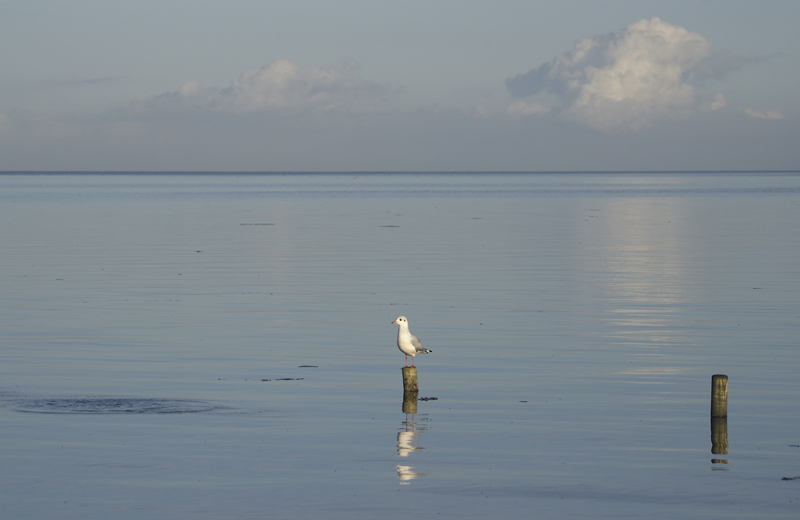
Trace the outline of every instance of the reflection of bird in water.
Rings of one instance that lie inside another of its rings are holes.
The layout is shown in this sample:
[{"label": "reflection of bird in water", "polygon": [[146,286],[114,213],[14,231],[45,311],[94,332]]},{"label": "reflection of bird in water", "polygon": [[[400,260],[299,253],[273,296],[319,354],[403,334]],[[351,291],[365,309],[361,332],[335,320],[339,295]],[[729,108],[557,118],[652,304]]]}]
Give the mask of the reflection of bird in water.
[{"label": "reflection of bird in water", "polygon": [[414,438],[419,433],[412,431],[400,431],[397,436],[397,448],[398,456],[403,457],[407,457],[411,453],[419,450],[423,448],[412,445]]},{"label": "reflection of bird in water", "polygon": [[410,333],[408,319],[404,316],[400,316],[391,323],[399,325],[397,341],[398,348],[406,355],[405,362],[407,368],[407,358],[410,354],[412,357],[412,366],[414,366],[414,357],[418,354],[422,353],[426,354],[433,351],[423,347],[421,343],[417,337]]},{"label": "reflection of bird in water", "polygon": [[412,471],[413,467],[409,466],[397,465],[396,468],[398,476],[400,479],[400,485],[406,485],[409,483],[408,481],[424,476],[426,474]]},{"label": "reflection of bird in water", "polygon": [[[410,454],[425,448],[412,444],[416,441],[416,437],[422,431],[426,430],[428,426],[420,425],[419,428],[414,420],[409,421],[406,414],[406,421],[403,422],[404,428],[397,433],[397,452],[399,457],[407,458]],[[408,485],[410,480],[425,476],[426,474],[412,471],[413,466],[397,465],[396,468],[401,485]]]}]

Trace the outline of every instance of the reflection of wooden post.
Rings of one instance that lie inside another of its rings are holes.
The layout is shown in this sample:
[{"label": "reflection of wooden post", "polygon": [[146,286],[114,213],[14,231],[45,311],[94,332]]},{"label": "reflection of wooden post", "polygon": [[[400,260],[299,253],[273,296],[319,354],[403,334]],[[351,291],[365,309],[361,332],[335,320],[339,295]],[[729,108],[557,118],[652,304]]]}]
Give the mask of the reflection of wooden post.
[{"label": "reflection of wooden post", "polygon": [[727,418],[728,375],[717,374],[712,376],[711,410],[711,418]]},{"label": "reflection of wooden post", "polygon": [[402,369],[404,393],[403,396],[403,412],[413,414],[417,413],[418,384],[417,371],[416,367],[404,367]]},{"label": "reflection of wooden post", "polygon": [[[712,454],[727,454],[728,452],[727,418],[711,417],[711,426]],[[712,462],[719,463],[727,463],[728,460],[712,459]]]}]

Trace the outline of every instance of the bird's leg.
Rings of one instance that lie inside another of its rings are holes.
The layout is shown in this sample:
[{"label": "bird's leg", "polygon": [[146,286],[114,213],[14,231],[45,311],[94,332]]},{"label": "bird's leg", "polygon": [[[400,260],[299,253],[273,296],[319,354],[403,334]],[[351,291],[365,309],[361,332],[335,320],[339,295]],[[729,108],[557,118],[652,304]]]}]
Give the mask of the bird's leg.
[{"label": "bird's leg", "polygon": [[[407,362],[407,355],[405,355],[405,367],[408,367]],[[413,362],[413,357],[412,359],[412,364]]]}]

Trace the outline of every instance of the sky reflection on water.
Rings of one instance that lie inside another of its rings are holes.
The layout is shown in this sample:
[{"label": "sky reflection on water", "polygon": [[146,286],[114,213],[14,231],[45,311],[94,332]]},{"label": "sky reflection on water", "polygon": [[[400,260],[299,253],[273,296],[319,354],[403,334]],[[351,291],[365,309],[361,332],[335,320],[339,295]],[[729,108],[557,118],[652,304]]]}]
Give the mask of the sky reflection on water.
[{"label": "sky reflection on water", "polygon": [[[2,348],[2,439],[11,448],[0,477],[10,491],[0,503],[10,517],[89,518],[157,516],[179,518],[255,517],[360,518],[520,516],[534,510],[543,517],[715,518],[723,514],[790,519],[797,511],[797,476],[798,346],[800,175],[685,174],[449,175],[106,175],[0,175]],[[419,360],[420,397],[415,414],[404,414],[395,327],[386,324],[403,313],[433,353]],[[713,373],[730,375],[729,454],[712,455],[708,387]],[[21,413],[54,402],[70,413]],[[95,413],[114,402],[143,413]],[[182,402],[197,413],[155,413]]]}]

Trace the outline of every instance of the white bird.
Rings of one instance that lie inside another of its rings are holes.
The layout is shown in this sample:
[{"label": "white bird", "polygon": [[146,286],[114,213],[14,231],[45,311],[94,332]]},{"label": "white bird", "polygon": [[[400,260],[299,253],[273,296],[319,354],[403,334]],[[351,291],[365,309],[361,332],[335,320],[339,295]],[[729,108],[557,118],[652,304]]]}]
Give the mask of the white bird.
[{"label": "white bird", "polygon": [[399,316],[398,318],[390,323],[399,325],[398,332],[397,343],[399,350],[406,355],[405,361],[405,365],[407,368],[407,358],[410,354],[412,357],[412,368],[414,365],[414,356],[421,353],[426,354],[433,351],[423,347],[421,343],[417,337],[410,333],[408,319],[404,316]]}]

